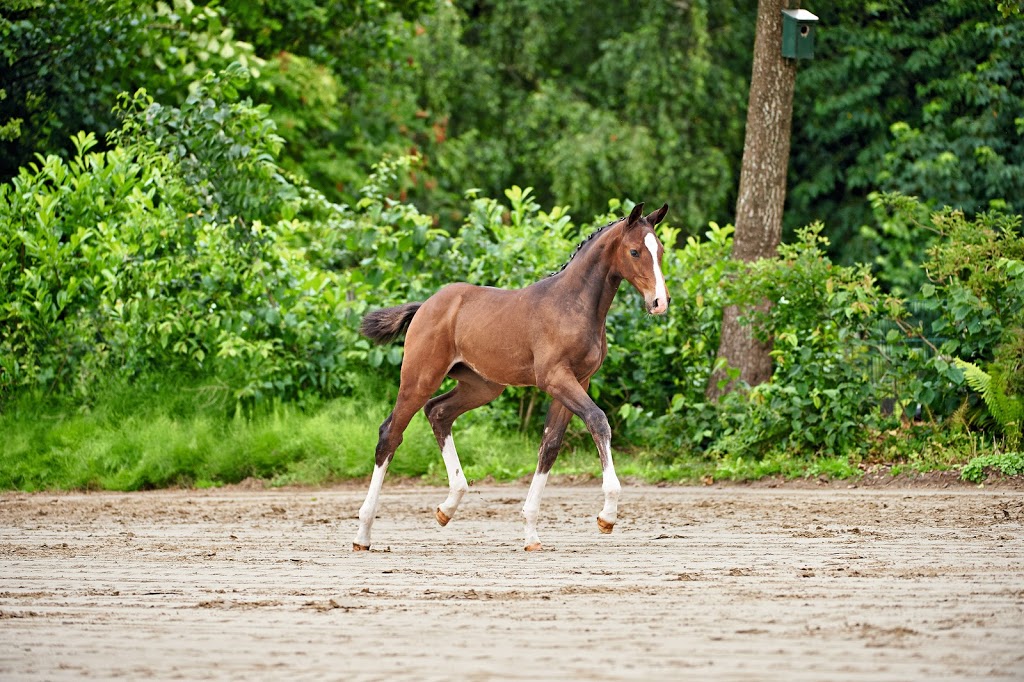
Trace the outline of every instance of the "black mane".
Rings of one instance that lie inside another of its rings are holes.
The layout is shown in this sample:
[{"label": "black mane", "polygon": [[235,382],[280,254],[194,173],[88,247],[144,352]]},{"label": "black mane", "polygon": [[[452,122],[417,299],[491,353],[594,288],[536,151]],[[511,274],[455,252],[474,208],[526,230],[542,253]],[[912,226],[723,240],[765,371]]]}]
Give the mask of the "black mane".
[{"label": "black mane", "polygon": [[548,277],[554,276],[560,273],[566,269],[578,253],[591,241],[605,230],[624,219],[622,216],[614,219],[610,222],[594,231],[579,243],[567,261],[556,271],[549,274]]}]

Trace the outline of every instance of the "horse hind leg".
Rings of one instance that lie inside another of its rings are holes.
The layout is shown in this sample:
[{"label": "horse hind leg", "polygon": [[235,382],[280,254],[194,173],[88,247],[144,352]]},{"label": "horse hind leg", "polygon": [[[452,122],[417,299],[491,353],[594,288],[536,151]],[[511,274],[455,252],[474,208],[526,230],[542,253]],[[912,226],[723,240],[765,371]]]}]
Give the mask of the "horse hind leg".
[{"label": "horse hind leg", "polygon": [[454,515],[463,497],[469,488],[468,483],[461,466],[451,433],[449,433],[440,444],[442,455],[444,461],[449,482],[449,493],[447,497],[437,508],[435,512],[435,517],[440,526],[446,526]]},{"label": "horse hind leg", "polygon": [[380,426],[379,435],[375,456],[375,463],[367,495],[359,511],[359,526],[353,544],[353,551],[365,551],[370,549],[370,537],[371,529],[379,508],[380,496],[386,471],[395,452],[402,439],[402,434],[393,432],[394,417],[399,405],[395,409]]},{"label": "horse hind leg", "polygon": [[459,366],[449,374],[459,381],[454,389],[427,402],[424,411],[436,438],[444,461],[449,482],[449,495],[436,509],[435,518],[441,526],[447,525],[455,513],[469,487],[456,450],[452,434],[452,427],[455,420],[464,413],[489,402],[498,396],[503,390],[504,386],[487,381],[467,368]]},{"label": "horse hind leg", "polygon": [[369,550],[371,529],[379,508],[380,494],[387,469],[398,447],[402,442],[404,432],[415,413],[426,403],[428,398],[440,385],[444,374],[435,372],[436,376],[431,375],[408,378],[403,370],[403,379],[394,409],[381,425],[375,453],[375,464],[367,495],[359,511],[359,526],[353,544],[353,551]]}]

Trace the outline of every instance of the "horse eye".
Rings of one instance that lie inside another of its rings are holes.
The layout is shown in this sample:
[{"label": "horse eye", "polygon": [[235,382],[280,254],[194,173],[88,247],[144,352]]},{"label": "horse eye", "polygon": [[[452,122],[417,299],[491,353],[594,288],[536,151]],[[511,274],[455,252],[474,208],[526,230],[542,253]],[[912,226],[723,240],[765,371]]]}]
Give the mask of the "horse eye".
[{"label": "horse eye", "polygon": [[639,252],[635,249],[630,249],[630,255],[635,258],[639,257]]}]

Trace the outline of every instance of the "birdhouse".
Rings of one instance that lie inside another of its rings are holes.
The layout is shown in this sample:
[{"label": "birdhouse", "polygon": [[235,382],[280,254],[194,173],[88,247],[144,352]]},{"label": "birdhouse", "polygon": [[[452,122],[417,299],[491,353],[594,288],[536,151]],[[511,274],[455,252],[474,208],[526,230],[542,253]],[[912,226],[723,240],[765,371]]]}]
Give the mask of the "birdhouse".
[{"label": "birdhouse", "polygon": [[795,59],[813,59],[815,25],[819,18],[809,11],[802,9],[783,9],[782,14],[783,27],[782,36],[782,45],[781,52],[783,57]]}]

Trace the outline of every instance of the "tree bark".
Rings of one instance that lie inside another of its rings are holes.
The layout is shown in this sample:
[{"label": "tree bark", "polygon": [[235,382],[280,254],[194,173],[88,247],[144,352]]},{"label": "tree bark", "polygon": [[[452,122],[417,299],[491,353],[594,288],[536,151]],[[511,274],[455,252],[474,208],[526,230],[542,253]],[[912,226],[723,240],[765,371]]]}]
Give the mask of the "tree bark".
[{"label": "tree bark", "polygon": [[[759,0],[751,83],[749,96],[745,140],[736,210],[733,257],[746,262],[774,256],[781,236],[791,132],[792,106],[797,61],[781,57],[782,11],[790,6],[788,0]],[[739,379],[753,386],[768,380],[772,375],[771,346],[756,341],[749,328],[738,323],[743,312],[734,305],[724,310],[718,358],[739,371]],[[716,400],[735,386],[722,368],[713,373],[706,391],[708,399]]]}]

